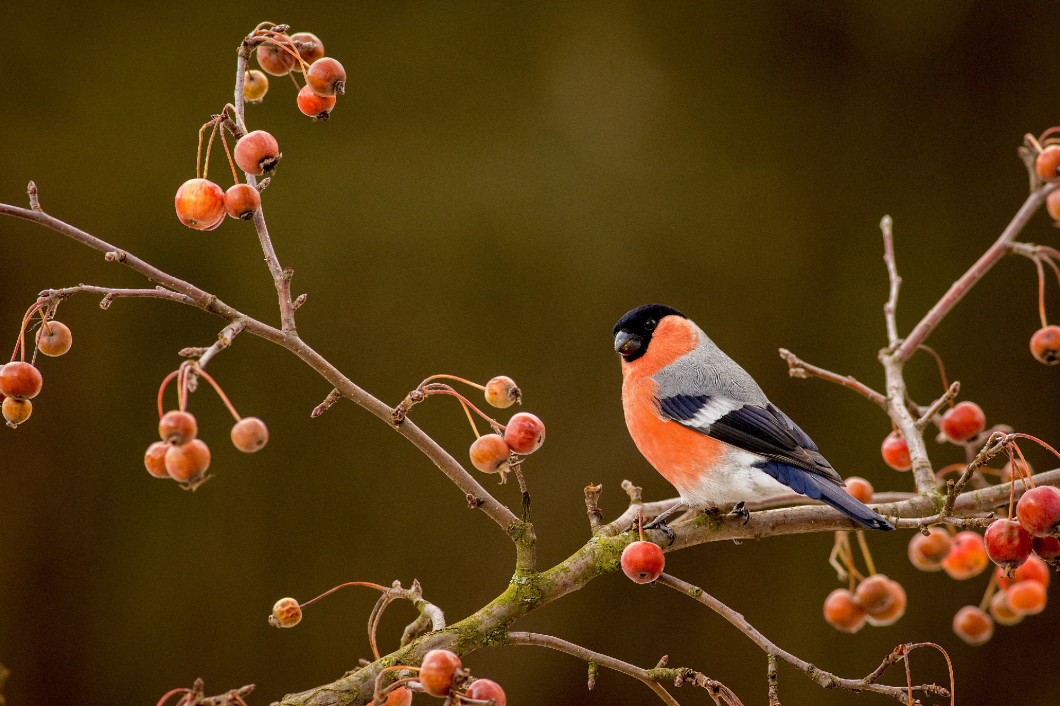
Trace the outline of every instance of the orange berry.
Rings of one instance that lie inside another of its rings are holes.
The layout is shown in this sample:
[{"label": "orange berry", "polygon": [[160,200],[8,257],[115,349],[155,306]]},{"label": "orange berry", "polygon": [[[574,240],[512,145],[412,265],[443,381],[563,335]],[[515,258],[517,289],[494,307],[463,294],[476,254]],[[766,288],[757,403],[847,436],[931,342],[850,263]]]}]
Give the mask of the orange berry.
[{"label": "orange berry", "polygon": [[151,475],[157,478],[169,478],[170,476],[165,466],[165,456],[169,446],[166,442],[158,441],[149,445],[144,457],[145,466]]},{"label": "orange berry", "polygon": [[264,447],[268,440],[268,429],[264,422],[256,417],[244,417],[232,427],[230,434],[233,443],[237,449],[246,453],[253,453]]},{"label": "orange berry", "polygon": [[235,184],[226,191],[224,197],[224,205],[226,213],[233,218],[243,220],[250,220],[261,204],[260,192],[248,184]]},{"label": "orange berry", "polygon": [[311,65],[311,64],[324,56],[324,46],[320,39],[314,34],[309,32],[301,32],[290,35],[291,39],[294,43],[298,53],[302,60]]},{"label": "orange berry", "polygon": [[[1053,365],[1060,363],[1060,326],[1050,325],[1042,328],[1035,332],[1030,340],[1030,349],[1035,359],[1044,364]],[[1051,200],[1054,195],[1060,194],[1060,188],[1048,195]],[[1059,220],[1058,216],[1053,216]]]},{"label": "orange berry", "polygon": [[275,627],[289,628],[293,627],[299,623],[302,617],[302,611],[298,601],[290,597],[285,597],[277,601],[274,605],[272,614],[269,618],[269,623]]},{"label": "orange berry", "polygon": [[938,571],[943,569],[942,564],[949,552],[951,545],[951,537],[945,529],[938,527],[934,527],[929,530],[927,535],[917,533],[911,539],[908,546],[908,555],[911,562],[916,568],[925,571]]},{"label": "orange berry", "polygon": [[893,595],[888,584],[892,581],[888,577],[882,574],[874,574],[861,581],[856,587],[855,596],[864,608],[867,614],[871,615],[880,613],[889,608],[894,599]]},{"label": "orange berry", "polygon": [[[383,706],[409,706],[412,701],[412,692],[404,686],[400,686],[388,692]],[[369,701],[364,706],[373,706],[374,701]]]},{"label": "orange berry", "polygon": [[26,399],[20,399],[9,397],[4,397],[0,409],[5,420],[11,424],[17,425],[25,421],[31,416],[32,410],[32,403]]},{"label": "orange berry", "polygon": [[[280,76],[285,75],[298,63],[295,55],[280,47],[279,43],[272,41],[268,41],[258,46],[256,53],[256,59],[263,70],[272,75]],[[291,48],[289,42],[283,39],[284,47]]]},{"label": "orange berry", "polygon": [[69,351],[72,345],[72,334],[68,326],[58,321],[53,320],[44,323],[36,333],[36,342],[38,350],[43,354],[52,357],[60,356]]},{"label": "orange berry", "polygon": [[964,401],[957,404],[942,415],[939,426],[944,436],[951,441],[957,443],[966,441],[983,431],[986,425],[985,413],[975,402]]},{"label": "orange berry", "polygon": [[863,503],[867,504],[871,502],[874,492],[873,486],[866,479],[856,476],[852,476],[845,479],[846,487],[846,491],[853,497]]},{"label": "orange berry", "polygon": [[184,444],[193,439],[197,436],[197,423],[195,417],[190,412],[174,410],[165,413],[160,420],[158,429],[160,436],[163,441],[174,443],[178,445]]},{"label": "orange berry", "polygon": [[1024,581],[1036,581],[1048,588],[1051,577],[1051,571],[1045,561],[1035,555],[1031,555],[1024,564],[1018,567],[1012,572],[1011,577],[1006,577],[1004,569],[998,566],[997,573],[998,586],[1002,589],[1006,589],[1013,584]]},{"label": "orange berry", "polygon": [[233,157],[238,167],[248,174],[255,176],[260,176],[273,173],[282,156],[276,138],[266,131],[262,130],[254,130],[240,138],[237,142],[233,151]]},{"label": "orange berry", "polygon": [[513,380],[509,377],[501,375],[493,378],[487,382],[484,393],[486,401],[492,406],[501,409],[509,407],[516,403],[521,403],[521,391]]},{"label": "orange berry", "polygon": [[1044,610],[1047,598],[1046,586],[1037,581],[1023,581],[1011,585],[1006,591],[1008,603],[1014,611],[1022,615],[1028,615],[1040,613]]},{"label": "orange berry", "polygon": [[1055,189],[1046,196],[1046,209],[1050,216],[1056,221],[1060,221],[1060,189]]},{"label": "orange berry", "polygon": [[166,452],[164,461],[168,474],[176,481],[185,482],[201,477],[209,467],[211,456],[208,446],[200,439],[193,439],[182,445],[171,445]]},{"label": "orange berry", "polygon": [[952,538],[950,551],[942,562],[943,568],[950,577],[957,580],[963,580],[979,575],[990,563],[982,536],[975,532],[966,530],[959,533]]},{"label": "orange berry", "polygon": [[487,434],[480,437],[473,442],[469,451],[471,461],[475,468],[486,473],[506,473],[509,469],[509,448],[503,437],[497,434]]},{"label": "orange berry", "polygon": [[175,209],[179,220],[188,227],[199,230],[211,230],[219,225],[225,216],[224,205],[224,193],[220,186],[213,182],[206,179],[196,178],[184,182],[178,189],[175,196]]},{"label": "orange berry", "polygon": [[260,102],[268,91],[269,83],[267,76],[261,71],[254,69],[246,72],[244,78],[244,96],[246,100],[253,103]]},{"label": "orange berry", "polygon": [[866,619],[871,625],[878,626],[882,626],[891,625],[903,616],[906,610],[907,604],[907,596],[905,591],[901,584],[893,580],[888,580],[887,588],[891,595],[890,603],[888,607],[872,614],[867,614]]},{"label": "orange berry", "polygon": [[1060,146],[1053,144],[1045,147],[1037,156],[1035,162],[1035,170],[1039,178],[1045,181],[1057,179],[1060,175]]},{"label": "orange berry", "polygon": [[998,624],[1009,626],[1021,622],[1024,616],[1014,611],[1008,602],[1006,590],[999,590],[992,596],[989,606],[989,613]]},{"label": "orange berry", "polygon": [[42,376],[38,369],[29,363],[16,361],[7,363],[0,368],[0,394],[8,398],[24,400],[32,399],[38,395],[42,387]]},{"label": "orange berry", "polygon": [[321,96],[314,92],[311,86],[308,84],[302,87],[297,96],[297,103],[300,111],[307,116],[324,121],[328,120],[336,102],[335,96]]},{"label": "orange berry", "polygon": [[506,694],[498,683],[489,679],[476,679],[467,690],[469,698],[485,701],[493,700],[495,706],[506,706]]},{"label": "orange berry", "polygon": [[444,649],[433,649],[426,654],[420,667],[419,680],[425,692],[435,697],[445,697],[451,691],[456,673],[462,666],[460,658],[450,650]]},{"label": "orange berry", "polygon": [[306,73],[307,83],[315,94],[319,96],[328,97],[344,94],[344,90],[346,78],[346,73],[341,63],[331,57],[324,57],[314,62]]},{"label": "orange berry", "polygon": [[861,629],[865,623],[866,615],[865,610],[853,593],[844,588],[837,588],[826,597],[823,610],[825,620],[835,628],[844,632],[853,633]]},{"label": "orange berry", "polygon": [[521,412],[513,415],[505,430],[504,438],[508,445],[514,453],[523,455],[532,453],[542,446],[545,439],[545,428],[543,422],[535,415],[525,412]]},{"label": "orange berry", "polygon": [[953,631],[967,643],[974,646],[983,644],[990,640],[994,631],[994,625],[990,616],[977,607],[968,605],[958,611],[953,620]]}]

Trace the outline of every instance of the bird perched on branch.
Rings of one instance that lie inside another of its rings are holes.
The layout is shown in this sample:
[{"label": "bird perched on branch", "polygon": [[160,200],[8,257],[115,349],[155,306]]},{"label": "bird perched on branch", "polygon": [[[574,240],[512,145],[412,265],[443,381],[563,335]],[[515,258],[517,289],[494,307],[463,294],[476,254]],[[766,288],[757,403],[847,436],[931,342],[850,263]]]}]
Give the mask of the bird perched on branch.
[{"label": "bird perched on branch", "polygon": [[844,491],[844,481],[820,453],[815,443],[785,414],[771,403],[749,374],[720,350],[695,323],[674,308],[652,303],[629,311],[614,325],[614,347],[621,357],[623,380],[622,399],[626,423],[635,444],[648,461],[676,488],[683,502],[658,517],[651,526],[663,526],[664,518],[681,507],[743,508],[743,503],[795,492],[830,505],[866,528],[893,530],[895,525]]}]

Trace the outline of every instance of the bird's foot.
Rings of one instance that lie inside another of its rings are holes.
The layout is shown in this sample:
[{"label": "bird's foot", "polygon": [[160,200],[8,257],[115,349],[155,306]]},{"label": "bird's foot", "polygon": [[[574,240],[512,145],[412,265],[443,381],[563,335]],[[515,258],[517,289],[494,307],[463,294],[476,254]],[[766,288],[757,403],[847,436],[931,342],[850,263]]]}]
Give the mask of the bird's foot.
[{"label": "bird's foot", "polygon": [[649,530],[656,529],[662,531],[668,539],[668,546],[672,545],[675,540],[675,532],[665,521],[667,515],[663,514],[658,516],[648,523],[643,526],[643,530]]},{"label": "bird's foot", "polygon": [[728,514],[739,517],[742,517],[742,524],[745,525],[749,522],[750,516],[750,511],[746,509],[744,501],[739,501]]}]

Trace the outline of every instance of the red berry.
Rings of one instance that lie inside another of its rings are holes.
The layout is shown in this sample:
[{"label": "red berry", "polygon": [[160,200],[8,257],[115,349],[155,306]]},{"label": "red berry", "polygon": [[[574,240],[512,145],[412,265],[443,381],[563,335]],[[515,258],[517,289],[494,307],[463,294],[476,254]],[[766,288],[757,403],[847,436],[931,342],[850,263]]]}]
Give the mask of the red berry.
[{"label": "red berry", "polygon": [[989,606],[989,613],[998,624],[1009,626],[1021,622],[1024,616],[1014,611],[1008,602],[1006,590],[999,590],[992,596]]},{"label": "red berry", "polygon": [[872,486],[866,479],[852,475],[845,480],[846,486],[846,491],[853,497],[863,503],[867,504],[872,501],[874,490]]},{"label": "red berry", "polygon": [[1060,540],[1056,537],[1034,537],[1032,542],[1034,553],[1052,566],[1056,566],[1060,561]]},{"label": "red berry", "polygon": [[523,455],[532,453],[542,446],[545,439],[545,428],[543,422],[535,415],[525,412],[521,412],[513,415],[505,430],[504,438],[508,445],[514,453]]},{"label": "red berry", "polygon": [[951,536],[944,528],[934,527],[929,530],[927,535],[917,533],[911,539],[908,546],[908,555],[911,562],[916,568],[925,571],[938,571],[942,569],[942,564],[949,552],[951,545]]},{"label": "red berry", "polygon": [[274,605],[272,613],[269,619],[269,623],[275,627],[290,628],[298,624],[302,618],[302,611],[298,601],[290,597],[285,597],[277,601]]},{"label": "red berry", "polygon": [[43,354],[52,357],[60,356],[69,351],[72,345],[72,334],[69,328],[63,323],[52,320],[43,324],[36,334],[36,342],[38,350]]},{"label": "red berry", "polygon": [[[1054,365],[1060,362],[1060,326],[1050,325],[1040,329],[1033,334],[1030,340],[1030,349],[1035,359],[1047,365]],[[1060,188],[1050,193],[1049,197],[1051,200],[1054,194],[1060,194]]]},{"label": "red berry", "polygon": [[1030,615],[1039,613],[1044,610],[1047,599],[1046,587],[1037,581],[1024,581],[1011,585],[1006,591],[1008,603],[1015,612],[1022,615]]},{"label": "red berry", "polygon": [[153,477],[160,478],[170,478],[169,474],[165,466],[165,456],[169,446],[166,442],[159,441],[151,444],[146,451],[144,460],[146,468]]},{"label": "red berry", "polygon": [[495,706],[506,706],[506,694],[498,683],[489,679],[476,679],[467,690],[469,698],[485,701],[493,699]]},{"label": "red berry", "polygon": [[5,397],[23,400],[31,399],[38,395],[42,387],[42,375],[32,364],[24,362],[10,362],[0,368],[0,391]]},{"label": "red berry", "polygon": [[315,34],[308,32],[301,32],[290,35],[291,39],[294,43],[300,57],[307,64],[311,64],[324,56],[324,46],[321,41]]},{"label": "red berry", "polygon": [[257,60],[262,69],[270,74],[278,76],[286,75],[297,64],[296,53],[287,51],[291,46],[287,40],[281,37],[285,48],[281,48],[277,42],[268,41],[258,46],[256,53]]},{"label": "red berry", "polygon": [[1019,522],[1027,532],[1034,536],[1042,537],[1047,536],[1057,536],[1060,525],[1060,489],[1053,486],[1040,485],[1030,489],[1024,493],[1017,504],[1016,512]]},{"label": "red berry", "polygon": [[224,208],[224,193],[220,186],[213,182],[206,179],[196,178],[184,182],[178,189],[175,196],[175,207],[178,218],[182,223],[194,229],[201,230],[211,230],[222,221],[225,213]]},{"label": "red berry", "polygon": [[953,620],[953,630],[959,637],[967,643],[974,646],[983,644],[990,640],[993,634],[994,628],[993,622],[989,615],[977,607],[968,605],[958,611]]},{"label": "red berry", "polygon": [[344,89],[346,78],[346,73],[341,63],[331,57],[326,57],[313,62],[306,74],[306,79],[313,92],[320,96],[328,97],[344,94]]},{"label": "red berry", "polygon": [[966,530],[958,533],[952,538],[950,551],[942,563],[943,568],[950,577],[957,580],[963,580],[979,575],[990,563],[983,538],[975,532]]},{"label": "red berry", "polygon": [[279,150],[278,143],[274,136],[263,130],[255,130],[245,135],[238,140],[233,151],[234,160],[239,167],[248,174],[256,176],[273,173],[278,162],[282,158],[282,154]]},{"label": "red berry", "polygon": [[233,426],[230,433],[231,440],[237,449],[246,453],[253,453],[264,447],[268,440],[268,429],[264,422],[256,417],[244,417]]},{"label": "red berry", "polygon": [[261,199],[259,191],[248,184],[235,184],[226,191],[224,197],[224,204],[225,210],[229,216],[236,219],[247,220],[253,218],[254,212],[261,206]]},{"label": "red berry", "polygon": [[1035,169],[1038,177],[1044,181],[1056,180],[1060,175],[1057,168],[1060,167],[1060,146],[1053,144],[1045,147],[1038,155],[1035,161]]},{"label": "red berry", "polygon": [[197,436],[197,423],[195,417],[191,413],[177,410],[172,410],[164,414],[159,423],[159,433],[162,440],[180,445],[188,442]]},{"label": "red berry", "polygon": [[662,549],[657,545],[651,542],[641,540],[633,542],[625,547],[622,553],[620,562],[623,572],[633,581],[640,584],[654,582],[663,572],[665,560]]},{"label": "red berry", "polygon": [[891,595],[890,605],[886,608],[876,613],[871,613],[867,614],[866,619],[871,625],[878,626],[885,626],[893,624],[904,615],[907,605],[907,596],[905,591],[901,584],[893,580],[888,580],[887,588]]},{"label": "red berry", "polygon": [[247,101],[254,103],[260,102],[268,91],[269,83],[267,76],[262,72],[256,69],[247,71],[244,76],[244,96]]},{"label": "red berry", "polygon": [[853,633],[861,629],[865,623],[866,615],[864,608],[853,594],[845,588],[837,588],[826,597],[823,608],[825,620],[835,628],[844,632]]},{"label": "red berry", "polygon": [[516,403],[521,403],[521,392],[517,385],[510,377],[504,376],[496,376],[487,382],[484,393],[486,401],[492,406],[498,408],[506,408]]},{"label": "red berry", "polygon": [[164,460],[167,471],[172,478],[181,482],[191,481],[201,476],[209,467],[211,455],[208,446],[201,439],[194,439],[182,445],[172,445],[168,448]]},{"label": "red berry", "polygon": [[299,91],[297,98],[297,103],[301,112],[307,116],[325,121],[329,119],[331,111],[336,103],[336,96],[321,96],[315,93],[309,84],[308,84]]},{"label": "red berry", "polygon": [[506,473],[509,469],[509,448],[503,437],[497,434],[487,434],[478,438],[471,446],[469,452],[471,461],[475,468],[486,473]]},{"label": "red berry", "polygon": [[957,404],[942,415],[939,426],[943,434],[951,441],[958,443],[966,441],[978,434],[985,429],[986,423],[985,415],[981,408],[973,402],[965,401]]},{"label": "red berry", "polygon": [[456,673],[462,666],[460,658],[454,653],[446,649],[433,649],[426,654],[421,665],[419,673],[419,680],[425,692],[433,696],[440,697],[447,696],[452,688]]},{"label": "red berry", "polygon": [[32,403],[28,400],[8,397],[4,397],[0,409],[5,420],[13,425],[17,425],[25,421],[31,416],[32,410]]},{"label": "red berry", "polygon": [[993,522],[987,527],[984,538],[987,553],[991,560],[1007,573],[1024,563],[1030,555],[1032,547],[1032,537],[1016,520],[998,519]]},{"label": "red berry", "polygon": [[883,457],[885,461],[891,468],[901,471],[906,471],[911,469],[912,463],[907,443],[899,431],[892,431],[884,440],[882,444],[881,451]]}]

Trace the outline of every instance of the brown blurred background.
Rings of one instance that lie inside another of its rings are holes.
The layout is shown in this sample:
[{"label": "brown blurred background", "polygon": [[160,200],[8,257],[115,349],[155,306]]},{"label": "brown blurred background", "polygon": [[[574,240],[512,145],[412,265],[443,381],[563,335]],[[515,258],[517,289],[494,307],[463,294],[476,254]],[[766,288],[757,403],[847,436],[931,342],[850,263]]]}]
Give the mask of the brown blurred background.
[{"label": "brown blurred background", "polygon": [[[772,399],[808,430],[841,473],[867,476],[879,489],[909,489],[911,480],[884,467],[877,450],[889,421],[866,400],[819,381],[789,381],[778,347],[881,388],[876,352],[885,342],[881,308],[887,291],[877,222],[893,215],[903,289],[898,318],[905,331],[996,237],[1026,195],[1026,175],[1015,153],[1023,135],[1058,123],[1057,3],[866,1],[818,3],[375,3],[343,8],[270,2],[97,6],[90,3],[4,5],[8,63],[0,81],[0,201],[23,204],[27,180],[36,179],[45,209],[275,324],[275,294],[250,224],[230,221],[209,234],[187,230],[173,216],[173,193],[193,172],[197,128],[230,99],[239,38],[262,19],[316,32],[349,72],[349,89],[328,123],[312,123],[297,112],[291,82],[274,77],[265,104],[249,108],[248,123],[276,134],[285,156],[263,202],[281,261],[295,270],[294,293],[310,293],[297,318],[303,338],[364,387],[392,405],[429,373],[514,377],[548,427],[548,443],[527,462],[542,568],[565,558],[588,538],[581,488],[602,481],[607,515],[624,508],[621,479],[634,479],[652,499],[673,494],[637,453],[624,429],[610,328],[626,309],[654,300],[682,308],[757,378]],[[155,391],[184,346],[210,344],[224,322],[170,303],[122,299],[105,313],[87,296],[61,307],[76,340],[69,356],[40,363],[46,382],[28,424],[0,432],[0,661],[14,672],[5,691],[9,704],[146,704],[201,675],[211,693],[254,681],[253,705],[338,678],[369,652],[364,623],[376,596],[354,588],[313,607],[296,631],[271,630],[264,617],[279,596],[310,597],[344,580],[419,581],[454,622],[502,592],[513,568],[510,544],[425,458],[374,418],[345,402],[315,421],[307,416],[330,387],[294,358],[246,335],[209,366],[241,411],[267,419],[273,436],[264,452],[244,457],[226,442],[231,419],[210,392],[190,403],[213,450],[215,479],[193,495],[146,475],[141,453],[156,438]],[[731,603],[778,644],[844,677],[864,675],[902,640],[935,640],[951,651],[962,703],[1054,704],[1059,605],[970,649],[949,628],[954,611],[981,598],[986,578],[959,583],[908,566],[905,532],[870,538],[879,567],[909,590],[909,613],[895,625],[841,636],[819,617],[824,596],[836,585],[826,535],[703,546],[669,556],[667,569]],[[765,703],[765,657],[724,621],[677,595],[610,575],[519,623],[649,667],[663,654],[727,683],[749,705]],[[1034,267],[1013,257],[999,265],[929,339],[989,418],[1060,443],[1055,405],[1060,372],[1032,361],[1026,343],[1037,325]],[[136,274],[44,228],[0,219],[0,333],[13,346],[22,313],[40,289],[78,284],[145,286]],[[645,687],[610,672],[587,694],[583,663],[540,648],[499,648],[470,655],[465,664],[505,685],[512,703],[650,704]],[[456,403],[439,398],[415,410],[414,419],[462,460],[471,437]],[[782,666],[784,704],[880,704],[881,697],[826,692]],[[924,355],[908,367],[913,395],[925,402],[941,391],[933,362]],[[917,681],[946,680],[942,658],[918,652],[912,668]],[[381,641],[392,647],[413,611],[397,604],[384,619]],[[1054,228],[1039,214],[1025,239],[1055,244]],[[955,448],[931,445],[938,466],[961,459]],[[231,178],[218,152],[210,172],[226,188]],[[1036,467],[1054,465],[1043,453],[1028,450]],[[711,702],[685,688],[681,703]],[[495,489],[513,507],[517,487]],[[1050,311],[1060,312],[1056,288],[1050,281]]]}]

